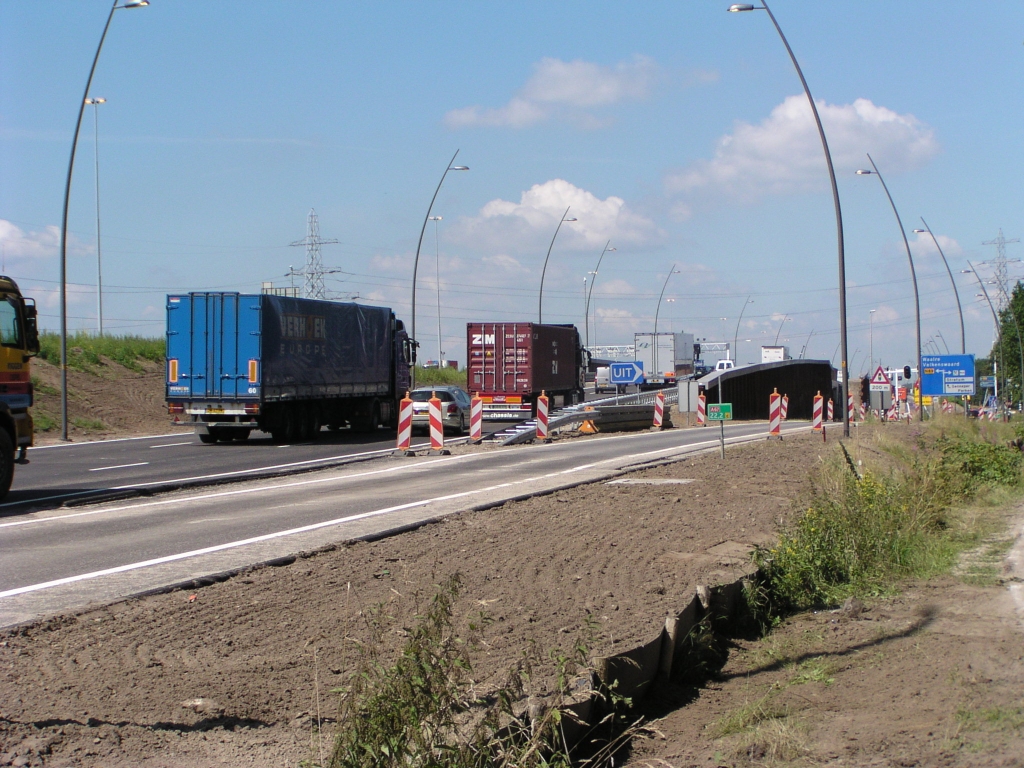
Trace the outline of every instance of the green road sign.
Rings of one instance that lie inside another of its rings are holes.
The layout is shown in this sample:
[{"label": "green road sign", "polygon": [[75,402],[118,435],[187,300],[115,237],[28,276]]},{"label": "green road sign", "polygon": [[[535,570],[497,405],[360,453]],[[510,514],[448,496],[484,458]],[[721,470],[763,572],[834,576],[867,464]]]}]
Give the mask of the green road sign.
[{"label": "green road sign", "polygon": [[732,420],[732,404],[728,403],[712,404],[710,403],[706,405],[707,411],[707,419],[710,421],[716,421]]}]

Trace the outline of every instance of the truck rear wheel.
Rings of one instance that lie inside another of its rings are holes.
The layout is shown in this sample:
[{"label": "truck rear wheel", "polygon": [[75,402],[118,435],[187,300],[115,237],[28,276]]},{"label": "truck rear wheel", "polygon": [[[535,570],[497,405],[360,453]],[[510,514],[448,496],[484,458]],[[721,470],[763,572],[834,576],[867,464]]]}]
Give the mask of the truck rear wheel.
[{"label": "truck rear wheel", "polygon": [[0,429],[0,499],[7,495],[13,481],[14,465],[14,447],[10,436],[5,429]]},{"label": "truck rear wheel", "polygon": [[198,436],[202,444],[212,444],[217,442],[221,437],[221,430],[213,427],[208,427],[205,432],[199,432]]},{"label": "truck rear wheel", "polygon": [[380,428],[380,404],[375,398],[368,406],[361,410],[358,416],[353,419],[352,424],[353,431],[360,433],[374,433]]}]

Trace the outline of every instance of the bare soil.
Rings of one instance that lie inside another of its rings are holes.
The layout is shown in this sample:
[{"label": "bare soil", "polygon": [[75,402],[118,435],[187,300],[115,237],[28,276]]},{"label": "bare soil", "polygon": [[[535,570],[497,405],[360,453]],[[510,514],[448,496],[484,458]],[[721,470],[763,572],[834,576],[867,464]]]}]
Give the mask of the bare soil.
[{"label": "bare soil", "polygon": [[[344,545],[298,558],[291,566],[255,569],[209,587],[141,598],[0,633],[0,766],[293,766],[328,755],[337,699],[331,692],[355,669],[356,641],[370,639],[370,615],[393,615],[383,642],[397,649],[413,616],[441,580],[458,571],[463,585],[455,612],[464,620],[487,615],[472,670],[479,690],[487,690],[528,647],[567,649],[582,634],[596,657],[626,650],[657,635],[666,615],[687,603],[696,585],[732,580],[749,566],[739,552],[772,538],[778,521],[797,508],[815,465],[827,449],[818,438],[806,435],[730,449],[724,462],[714,452],[625,476],[638,483],[593,484],[450,519],[388,540]],[[1024,751],[1024,641],[998,578],[948,578],[909,586],[900,596],[841,612],[797,615],[765,640],[735,640],[719,676],[703,689],[676,683],[643,705],[653,727],[616,765],[690,766],[802,764],[889,765],[1019,765]],[[991,562],[999,562],[1007,548],[993,544]],[[317,739],[316,721],[323,722],[324,741]]]},{"label": "bare soil", "polygon": [[[168,415],[164,398],[164,369],[163,364],[140,360],[141,372],[133,371],[111,360],[101,358],[102,364],[87,372],[70,369],[68,375],[69,439],[74,440],[92,440],[155,434],[166,434],[175,430]],[[36,384],[32,413],[36,423],[35,443],[41,445],[58,442],[60,435],[60,368],[36,357],[32,362],[32,374]]]}]

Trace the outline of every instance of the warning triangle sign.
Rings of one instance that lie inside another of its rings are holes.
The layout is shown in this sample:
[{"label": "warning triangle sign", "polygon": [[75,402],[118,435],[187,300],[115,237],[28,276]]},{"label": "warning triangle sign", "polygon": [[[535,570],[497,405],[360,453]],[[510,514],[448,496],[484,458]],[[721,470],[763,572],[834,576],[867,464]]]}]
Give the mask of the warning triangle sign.
[{"label": "warning triangle sign", "polygon": [[890,380],[881,366],[879,366],[875,372],[871,380],[870,384],[883,384],[887,386],[891,385]]}]

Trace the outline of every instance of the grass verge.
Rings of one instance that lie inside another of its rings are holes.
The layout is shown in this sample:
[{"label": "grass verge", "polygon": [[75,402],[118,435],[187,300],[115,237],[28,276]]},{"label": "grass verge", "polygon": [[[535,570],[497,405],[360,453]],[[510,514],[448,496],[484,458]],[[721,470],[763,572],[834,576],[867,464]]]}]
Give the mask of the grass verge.
[{"label": "grass verge", "polygon": [[451,368],[424,368],[417,365],[415,369],[415,379],[417,387],[436,385],[456,385],[465,389],[467,385],[467,373],[465,369],[459,370]]},{"label": "grass verge", "polygon": [[[150,338],[135,336],[99,336],[78,332],[68,337],[67,343],[69,368],[89,373],[95,372],[95,367],[103,365],[102,358],[106,358],[138,373],[144,370],[139,361],[163,362],[165,358],[165,340],[161,338]],[[61,358],[60,339],[59,334],[48,332],[40,334],[40,358],[59,367]]]},{"label": "grass verge", "polygon": [[813,492],[800,513],[781,529],[777,545],[756,549],[754,557],[762,575],[749,601],[769,626],[787,612],[837,605],[849,596],[869,597],[887,593],[901,579],[930,576],[950,571],[962,551],[979,543],[995,524],[984,508],[1003,503],[1020,492],[1022,477],[1022,452],[1011,443],[1012,431],[1006,426],[939,418],[909,432],[895,433],[892,427],[871,430],[867,445],[850,445],[854,452],[870,460],[855,462],[845,446],[823,458]]}]

